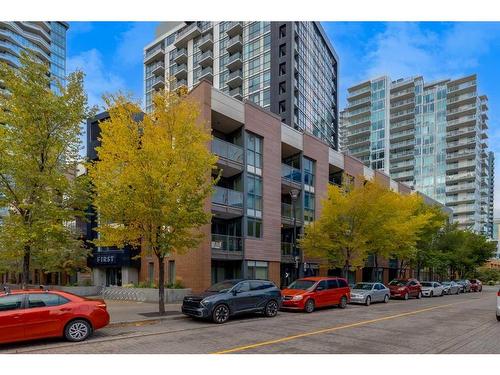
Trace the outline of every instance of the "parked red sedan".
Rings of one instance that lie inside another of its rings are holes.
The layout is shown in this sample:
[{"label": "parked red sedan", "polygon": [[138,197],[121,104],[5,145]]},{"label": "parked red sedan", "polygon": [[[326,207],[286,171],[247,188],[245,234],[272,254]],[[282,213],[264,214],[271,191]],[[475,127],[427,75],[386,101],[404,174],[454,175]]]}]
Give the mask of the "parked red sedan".
[{"label": "parked red sedan", "polygon": [[109,324],[110,317],[106,309],[106,303],[102,300],[93,300],[60,291],[28,290],[15,290],[11,292],[7,290],[0,294],[0,344],[36,339],[55,337],[64,337],[68,340],[76,342],[85,340],[96,330]]},{"label": "parked red sedan", "polygon": [[470,279],[471,287],[471,291],[476,292],[481,292],[482,290],[482,284],[480,280],[476,279]]},{"label": "parked red sedan", "polygon": [[406,300],[411,297],[415,297],[419,300],[422,296],[421,285],[418,280],[414,279],[396,279],[391,281],[388,285],[389,289],[390,289],[391,297],[396,298],[401,298]]},{"label": "parked red sedan", "polygon": [[345,308],[350,299],[350,289],[346,280],[342,278],[330,277],[307,277],[295,281],[282,291],[283,300],[282,305],[283,308],[303,310],[309,313],[313,312],[316,307],[323,307],[337,305],[341,308]]}]

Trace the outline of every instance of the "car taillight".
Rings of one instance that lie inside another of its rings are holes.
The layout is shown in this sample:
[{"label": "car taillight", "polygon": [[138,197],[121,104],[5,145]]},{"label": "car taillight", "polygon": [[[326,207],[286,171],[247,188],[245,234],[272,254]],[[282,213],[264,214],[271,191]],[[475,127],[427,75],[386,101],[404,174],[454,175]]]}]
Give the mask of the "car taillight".
[{"label": "car taillight", "polygon": [[497,293],[497,296],[500,297],[500,289]]}]

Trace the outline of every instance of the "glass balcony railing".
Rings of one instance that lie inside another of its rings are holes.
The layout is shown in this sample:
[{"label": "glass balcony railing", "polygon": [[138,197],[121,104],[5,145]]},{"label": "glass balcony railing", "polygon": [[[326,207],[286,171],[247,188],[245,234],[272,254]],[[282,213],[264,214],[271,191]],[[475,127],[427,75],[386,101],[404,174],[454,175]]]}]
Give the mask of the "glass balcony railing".
[{"label": "glass balcony railing", "polygon": [[231,252],[241,252],[243,249],[243,239],[240,237],[227,235],[215,234],[211,234],[211,247],[213,250]]},{"label": "glass balcony railing", "polygon": [[[293,210],[293,205],[288,203],[281,203],[281,216],[284,218],[290,219],[294,219]],[[297,205],[295,208],[295,216],[299,222],[300,218],[301,220],[300,212],[300,207]]]},{"label": "glass balcony railing", "polygon": [[215,186],[215,190],[212,199],[212,203],[222,205],[228,206],[236,208],[243,208],[243,193],[239,191],[234,190],[225,188],[219,186]]},{"label": "glass balcony railing", "polygon": [[289,242],[281,242],[281,252],[282,256],[293,256],[298,255],[298,246],[296,246],[296,254],[294,254],[294,247],[293,243]]},{"label": "glass balcony railing", "polygon": [[243,148],[241,147],[218,138],[213,138],[212,143],[212,152],[219,156],[219,157],[223,158],[239,163],[243,164]]},{"label": "glass balcony railing", "polygon": [[282,164],[282,178],[289,181],[297,183],[301,183],[302,179],[302,175],[300,170],[286,164]]}]

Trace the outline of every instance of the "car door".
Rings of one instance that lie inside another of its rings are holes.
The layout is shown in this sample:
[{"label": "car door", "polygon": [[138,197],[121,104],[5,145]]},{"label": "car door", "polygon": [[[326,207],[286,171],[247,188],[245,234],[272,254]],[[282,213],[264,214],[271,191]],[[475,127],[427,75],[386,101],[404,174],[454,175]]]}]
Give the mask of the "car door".
[{"label": "car door", "polygon": [[0,296],[0,343],[5,343],[23,340],[25,337],[25,332],[23,311],[24,303],[24,294],[16,294],[10,295]]},{"label": "car door", "polygon": [[250,292],[252,296],[252,308],[259,309],[266,305],[267,299],[266,289],[268,289],[269,283],[262,281],[256,280],[254,281],[250,281]]},{"label": "car door", "polygon": [[381,284],[378,283],[373,286],[373,292],[374,296],[373,300],[379,302],[384,300],[385,294],[385,289],[382,284]]},{"label": "car door", "polygon": [[336,279],[328,279],[330,280],[326,280],[327,290],[328,291],[326,300],[326,304],[329,305],[334,305],[339,303],[340,298],[339,293],[340,295],[340,290],[338,280]]},{"label": "car door", "polygon": [[41,338],[61,335],[64,323],[69,320],[72,307],[68,306],[69,300],[54,293],[31,293],[27,295],[27,303],[25,313],[26,335],[33,339],[37,338]]},{"label": "car door", "polygon": [[332,297],[331,298],[331,293],[333,293],[333,285],[332,283],[332,288],[330,291],[328,288],[327,281],[325,280],[321,280],[317,285],[315,289],[314,298],[316,306],[320,307],[321,306],[328,306]]},{"label": "car door", "polygon": [[244,281],[237,284],[233,289],[233,294],[231,298],[231,304],[233,312],[237,313],[238,312],[247,311],[253,308],[254,302],[254,296],[250,290],[250,281]]},{"label": "car door", "polygon": [[418,293],[418,288],[417,283],[413,280],[412,280],[408,283],[408,287],[410,296],[416,296]]}]

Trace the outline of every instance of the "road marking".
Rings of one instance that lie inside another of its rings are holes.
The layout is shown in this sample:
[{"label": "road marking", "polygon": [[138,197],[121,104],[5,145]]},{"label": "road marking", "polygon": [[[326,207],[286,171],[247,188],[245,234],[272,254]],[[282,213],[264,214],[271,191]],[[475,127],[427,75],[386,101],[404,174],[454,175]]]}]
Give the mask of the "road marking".
[{"label": "road marking", "polygon": [[280,343],[297,339],[310,336],[333,332],[344,329],[361,326],[382,321],[413,315],[429,311],[447,307],[472,301],[470,300],[453,303],[412,311],[383,317],[334,327],[289,336],[281,338],[238,347],[233,348],[212,353],[213,354],[224,354],[233,353],[264,346]]}]

